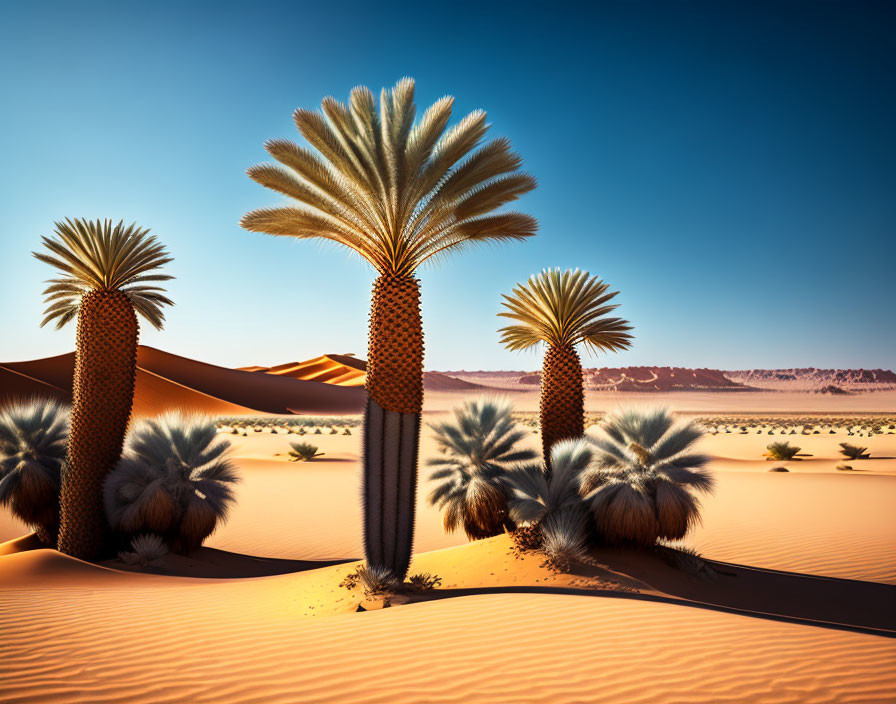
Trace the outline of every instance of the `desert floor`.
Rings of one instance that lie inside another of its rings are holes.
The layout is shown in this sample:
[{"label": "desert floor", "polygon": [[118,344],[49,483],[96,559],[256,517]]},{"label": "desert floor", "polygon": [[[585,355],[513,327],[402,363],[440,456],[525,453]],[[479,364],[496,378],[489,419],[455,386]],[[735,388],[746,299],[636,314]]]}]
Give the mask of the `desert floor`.
[{"label": "desert floor", "polygon": [[[703,449],[713,456],[718,489],[704,501],[703,524],[683,542],[699,551],[716,573],[707,578],[687,574],[654,555],[603,549],[571,574],[552,573],[535,554],[515,555],[506,536],[469,544],[462,535],[444,535],[439,514],[426,505],[426,468],[421,467],[415,560],[410,571],[439,574],[443,584],[433,593],[397,598],[392,608],[356,613],[361,597],[338,585],[361,555],[359,434],[306,436],[326,454],[310,464],[287,462],[289,436],[261,433],[230,437],[244,478],[232,517],[194,558],[174,558],[155,574],[128,572],[116,561],[93,566],[46,550],[21,551],[8,543],[0,560],[0,702],[254,701],[729,702],[893,702],[896,692],[896,435],[849,437],[843,432],[771,437],[754,431],[705,437]],[[765,445],[785,438],[813,456],[787,464],[764,460]],[[782,410],[782,393],[761,409],[744,406],[743,394],[711,394],[717,411]],[[837,471],[839,441],[868,445],[874,459],[849,462],[854,471]],[[455,394],[436,394],[427,404],[430,422],[463,398]],[[792,413],[835,410],[824,397],[806,394]],[[0,541],[18,538],[26,529],[0,512]],[[696,393],[679,410],[708,412]],[[433,456],[436,446],[424,428],[421,457]],[[521,410],[535,410],[528,400],[515,398]],[[887,400],[860,410],[887,410]],[[768,473],[769,468],[783,465],[789,473]],[[617,403],[605,398],[601,411]]]}]

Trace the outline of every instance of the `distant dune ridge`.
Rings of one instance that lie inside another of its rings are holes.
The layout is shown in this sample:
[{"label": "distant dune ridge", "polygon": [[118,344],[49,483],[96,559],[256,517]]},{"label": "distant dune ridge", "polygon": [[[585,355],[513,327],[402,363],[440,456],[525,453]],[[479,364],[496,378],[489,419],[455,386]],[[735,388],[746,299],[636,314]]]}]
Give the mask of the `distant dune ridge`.
[{"label": "distant dune ridge", "polygon": [[[292,414],[355,414],[363,411],[366,362],[349,354],[325,354],[311,359],[268,366],[255,365],[232,369],[188,359],[147,346],[139,346],[134,412],[138,416],[154,415],[175,408],[215,415],[238,415],[256,413]],[[708,392],[781,391],[839,394],[896,389],[896,372],[878,369],[823,370],[814,368],[769,370],[728,371],[671,367],[624,367],[584,369],[586,388],[593,391],[624,392]],[[0,363],[0,403],[17,398],[44,397],[70,402],[75,353],[68,354],[22,362]],[[426,391],[457,393],[537,390],[540,383],[540,372],[504,371],[430,371],[423,374]]]},{"label": "distant dune ridge", "polygon": [[[263,374],[221,367],[185,358],[146,346],[138,346],[138,366],[134,405],[134,416],[149,416],[176,409],[219,415],[235,415],[259,412],[281,414],[296,413],[341,414],[361,413],[364,395],[362,388],[310,381],[285,375]],[[15,398],[47,396],[67,401],[71,399],[74,353],[33,361],[0,364],[0,403]]]}]

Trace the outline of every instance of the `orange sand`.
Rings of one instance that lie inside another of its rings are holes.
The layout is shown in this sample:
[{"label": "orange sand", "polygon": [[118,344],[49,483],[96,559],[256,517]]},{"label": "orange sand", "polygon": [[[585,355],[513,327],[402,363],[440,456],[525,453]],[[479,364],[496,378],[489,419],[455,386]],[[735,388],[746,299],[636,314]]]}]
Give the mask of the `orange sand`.
[{"label": "orange sand", "polygon": [[[244,478],[232,518],[207,544],[195,557],[172,559],[163,575],[122,572],[120,563],[89,565],[48,550],[15,552],[24,546],[0,546],[0,699],[4,702],[186,701],[517,702],[893,702],[896,696],[896,526],[896,435],[855,438],[830,434],[784,437],[814,457],[786,464],[790,473],[771,473],[762,452],[775,437],[725,434],[706,438],[703,449],[713,456],[719,490],[704,501],[704,523],[685,539],[723,572],[716,580],[702,580],[670,567],[655,556],[605,550],[571,575],[551,574],[534,554],[515,560],[505,536],[468,545],[462,535],[444,535],[439,514],[425,504],[427,470],[422,466],[414,572],[431,571],[444,579],[436,593],[400,598],[391,609],[353,614],[362,597],[337,586],[353,563],[314,567],[301,560],[360,558],[359,429],[352,435],[305,436],[327,454],[318,462],[289,463],[285,454],[292,436],[264,433],[230,437]],[[858,471],[837,472],[837,443],[847,439],[870,447],[875,459],[849,463]],[[0,541],[21,536],[24,528],[0,511]],[[451,407],[461,396],[431,394],[427,408]],[[422,456],[432,456],[436,447],[424,429]],[[532,432],[526,441],[537,448],[538,436]]]}]

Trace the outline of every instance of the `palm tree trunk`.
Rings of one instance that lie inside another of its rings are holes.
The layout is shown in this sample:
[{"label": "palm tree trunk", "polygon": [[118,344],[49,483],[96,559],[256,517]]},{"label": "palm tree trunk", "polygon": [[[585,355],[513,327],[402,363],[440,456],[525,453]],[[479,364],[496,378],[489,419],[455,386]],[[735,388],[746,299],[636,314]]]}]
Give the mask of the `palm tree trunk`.
[{"label": "palm tree trunk", "polygon": [[550,474],[550,451],[552,446],[560,440],[584,436],[584,383],[581,362],[578,354],[572,344],[563,346],[548,346],[543,363],[540,404],[540,421],[545,467]]},{"label": "palm tree trunk", "polygon": [[423,339],[418,280],[413,277],[394,277],[383,275],[375,281],[370,326],[366,384],[367,394],[363,442],[364,470],[365,551],[368,565],[388,568],[398,578],[403,579],[409,567],[413,545],[419,437],[423,396]]},{"label": "palm tree trunk", "polygon": [[102,501],[102,489],[105,478],[119,461],[132,407],[135,383],[138,325],[134,309],[126,295],[119,291],[97,290],[83,297],[78,318],[76,353],[71,420],[67,458],[62,473],[58,550],[84,560],[98,556],[104,548],[105,522]]}]

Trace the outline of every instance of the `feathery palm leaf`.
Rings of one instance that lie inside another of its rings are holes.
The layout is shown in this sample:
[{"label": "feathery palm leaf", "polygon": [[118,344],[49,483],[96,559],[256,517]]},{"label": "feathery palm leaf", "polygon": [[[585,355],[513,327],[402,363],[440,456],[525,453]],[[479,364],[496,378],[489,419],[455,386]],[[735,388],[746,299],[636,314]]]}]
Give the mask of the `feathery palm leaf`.
[{"label": "feathery palm leaf", "polygon": [[520,239],[533,235],[538,225],[532,217],[517,212],[494,213],[536,186],[535,178],[519,171],[521,161],[504,138],[480,145],[488,128],[484,111],[475,111],[449,129],[453,97],[440,98],[415,124],[414,81],[405,77],[390,90],[382,89],[378,108],[373,93],[365,87],[354,88],[347,105],[330,98],[323,99],[321,113],[298,108],[293,115],[298,130],[313,149],[306,149],[287,140],[270,140],[264,147],[280,165],[260,164],[247,171],[255,181],[292,199],[292,206],[259,209],[245,215],[240,224],[247,230],[275,235],[326,239],[346,246],[370,262],[381,273],[398,277],[409,275],[426,260],[479,241]]},{"label": "feathery palm leaf", "polygon": [[146,229],[138,227],[135,223],[126,226],[121,222],[114,226],[110,220],[89,221],[81,219],[67,220],[56,223],[55,237],[42,237],[43,244],[50,253],[34,252],[36,258],[59,269],[65,276],[47,281],[50,285],[44,291],[46,308],[41,327],[55,319],[57,329],[62,327],[77,315],[82,297],[94,290],[118,290],[126,295],[136,311],[150,322],[156,329],[161,329],[164,321],[162,306],[173,304],[164,294],[164,289],[155,284],[172,279],[169,275],[157,273],[158,269],[171,261],[164,246]]},{"label": "feathery palm leaf", "polygon": [[498,314],[521,323],[501,328],[501,342],[511,350],[527,349],[541,341],[553,346],[573,346],[583,344],[592,351],[619,351],[631,346],[630,325],[624,319],[607,316],[619,306],[610,302],[619,292],[608,292],[609,285],[587,272],[576,270],[547,269],[529,278],[527,282],[516,286],[511,295],[503,295],[503,305],[507,310]]}]

